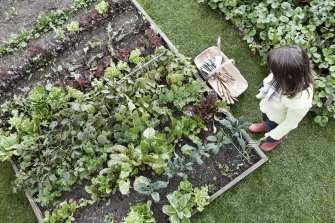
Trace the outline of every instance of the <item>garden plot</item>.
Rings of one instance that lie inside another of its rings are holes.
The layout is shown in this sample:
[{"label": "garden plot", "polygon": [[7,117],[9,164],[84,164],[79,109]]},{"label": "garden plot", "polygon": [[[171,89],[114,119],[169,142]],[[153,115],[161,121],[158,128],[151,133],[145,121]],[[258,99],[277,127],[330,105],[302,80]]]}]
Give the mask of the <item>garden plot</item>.
[{"label": "garden plot", "polygon": [[[236,120],[227,112],[225,104],[217,100],[217,95],[208,89],[197,77],[197,69],[188,61],[163,47],[171,44],[167,39],[163,39],[151,29],[147,19],[140,15],[137,3],[129,1],[107,2],[101,1],[96,9],[81,17],[79,22],[66,27],[64,38],[46,46],[35,47],[28,67],[31,77],[30,81],[22,75],[17,77],[16,85],[8,80],[2,91],[30,84],[38,86],[2,106],[0,112],[0,156],[1,160],[12,159],[17,167],[17,178],[14,183],[16,189],[25,189],[29,197],[35,199],[32,203],[39,221],[54,222],[168,222],[189,221],[192,211],[202,211],[207,204],[245,176],[265,162],[266,158],[244,131],[247,124],[243,119]],[[50,70],[50,83],[45,83],[45,78],[40,74]]]},{"label": "garden plot", "polygon": [[16,34],[19,30],[24,29],[28,30],[32,28],[38,16],[43,13],[47,13],[58,10],[62,8],[67,8],[71,6],[72,0],[57,0],[53,1],[43,0],[37,0],[33,1],[25,0],[5,0],[0,2],[0,19],[1,23],[0,38],[0,42],[9,38],[11,34]]},{"label": "garden plot", "polygon": [[[87,85],[92,76],[99,76],[111,59],[107,56],[112,52],[117,59],[127,60],[132,49],[138,48],[142,48],[145,54],[149,54],[153,52],[153,48],[161,45],[163,41],[150,29],[150,25],[146,22],[135,12],[137,11],[126,4],[103,15],[99,15],[95,11],[91,11],[84,15],[78,16],[81,22],[77,30],[65,32],[62,37],[52,39],[46,38],[39,39],[44,44],[32,44],[20,59],[18,60],[16,56],[10,58],[12,66],[2,66],[1,71],[3,81],[0,85],[0,93],[3,94],[1,101],[12,96],[13,93],[25,92],[32,86],[39,82],[45,83],[49,80],[53,82],[68,82],[72,79],[76,79],[72,85]],[[65,28],[77,28],[70,25],[74,23],[68,23]],[[104,57],[103,62],[97,65],[97,60]]]}]

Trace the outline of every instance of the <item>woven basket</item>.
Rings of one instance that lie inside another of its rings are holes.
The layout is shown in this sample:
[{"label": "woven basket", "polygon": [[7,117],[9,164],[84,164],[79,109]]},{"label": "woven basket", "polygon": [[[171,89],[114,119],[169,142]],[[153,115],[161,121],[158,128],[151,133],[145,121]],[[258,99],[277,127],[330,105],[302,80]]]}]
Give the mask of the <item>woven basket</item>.
[{"label": "woven basket", "polygon": [[[223,70],[235,79],[232,83],[226,83],[225,86],[230,92],[230,96],[235,98],[242,94],[248,87],[248,83],[245,78],[241,75],[240,71],[236,68],[234,64],[234,60],[230,59],[220,50],[217,47],[213,46],[204,51],[195,58],[194,61],[196,65],[199,70],[202,77],[218,94],[222,99],[224,95],[220,95],[218,90],[217,81],[214,77],[215,77],[215,73],[220,72],[220,70]],[[201,67],[205,61],[205,60],[210,58],[213,59],[218,55],[221,55],[223,59],[221,65],[216,68],[209,74],[208,74],[201,69]]]}]

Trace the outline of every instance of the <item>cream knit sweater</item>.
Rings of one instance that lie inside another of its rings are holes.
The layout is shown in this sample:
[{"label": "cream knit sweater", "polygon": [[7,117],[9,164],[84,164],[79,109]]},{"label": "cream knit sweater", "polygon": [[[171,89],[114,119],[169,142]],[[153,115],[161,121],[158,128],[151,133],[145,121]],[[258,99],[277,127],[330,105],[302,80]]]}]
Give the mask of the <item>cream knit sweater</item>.
[{"label": "cream knit sweater", "polygon": [[[272,99],[265,99],[261,100],[260,105],[260,110],[267,115],[270,120],[277,123],[278,125],[275,129],[265,134],[265,138],[269,136],[274,139],[277,140],[281,139],[284,135],[288,134],[289,132],[297,127],[299,123],[307,113],[312,106],[313,90],[312,84],[310,87],[294,96],[293,98],[289,98],[285,95],[281,95],[280,101],[276,101]],[[263,83],[269,83],[273,79],[273,75],[271,74],[264,79]]]}]

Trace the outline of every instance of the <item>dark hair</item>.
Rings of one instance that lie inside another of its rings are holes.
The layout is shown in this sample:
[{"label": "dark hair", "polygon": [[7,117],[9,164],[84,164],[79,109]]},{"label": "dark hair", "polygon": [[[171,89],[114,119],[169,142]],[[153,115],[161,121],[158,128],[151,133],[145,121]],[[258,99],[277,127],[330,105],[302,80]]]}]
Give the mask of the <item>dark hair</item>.
[{"label": "dark hair", "polygon": [[273,74],[273,79],[272,83],[277,91],[284,95],[286,95],[290,98],[294,97],[298,93],[304,90],[314,83],[314,78],[311,63],[304,49],[297,45],[290,45],[274,49],[269,52],[267,56],[267,63],[270,70]]}]

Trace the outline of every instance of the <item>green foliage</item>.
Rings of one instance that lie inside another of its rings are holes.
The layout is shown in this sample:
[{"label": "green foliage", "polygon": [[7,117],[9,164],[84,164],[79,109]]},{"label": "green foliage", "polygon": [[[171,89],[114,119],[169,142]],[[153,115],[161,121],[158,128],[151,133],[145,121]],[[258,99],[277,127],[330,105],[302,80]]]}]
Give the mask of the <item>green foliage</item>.
[{"label": "green foliage", "polygon": [[107,67],[104,72],[104,78],[107,80],[113,80],[114,78],[118,78],[122,77],[122,74],[120,70],[115,67]]},{"label": "green foliage", "polygon": [[8,136],[0,135],[0,161],[4,161],[9,160],[12,156],[13,154],[17,154],[16,149],[17,149],[17,145],[19,142],[19,141],[16,134],[12,134]]},{"label": "green foliage", "polygon": [[225,133],[222,129],[215,135],[212,135],[207,137],[207,141],[211,143],[206,144],[208,145],[207,146],[213,147],[217,147],[221,148],[225,145],[231,144],[232,142],[232,141]]},{"label": "green foliage", "polygon": [[233,119],[228,117],[225,119],[219,120],[219,123],[223,126],[231,131],[232,135],[233,136],[237,139],[241,147],[244,149],[247,147],[247,142],[243,139],[242,132],[240,132],[250,126],[250,123],[246,121],[244,117],[243,116],[238,119],[234,120]]},{"label": "green foliage", "polygon": [[171,128],[167,127],[165,129],[169,134],[169,142],[173,142],[176,143],[183,137],[188,138],[195,142],[200,142],[200,139],[196,136],[205,126],[202,121],[199,117],[193,118],[189,116],[183,116],[181,119],[177,119],[171,116],[171,120],[172,124]]},{"label": "green foliage", "polygon": [[162,210],[165,214],[169,216],[169,219],[171,223],[177,223],[181,222],[190,223],[189,219],[191,216],[191,211],[192,207],[191,202],[191,194],[184,194],[180,192],[176,191],[175,190],[172,194],[168,194],[167,196],[168,202],[169,200],[170,205],[164,205]]},{"label": "green foliage", "polygon": [[120,60],[117,64],[117,69],[121,71],[125,71],[130,72],[131,70],[127,62],[121,61]]},{"label": "green foliage", "polygon": [[174,87],[177,85],[171,85],[171,90],[167,89],[162,90],[162,94],[160,96],[160,100],[166,103],[173,103],[174,106],[180,111],[187,105],[191,103],[191,102],[195,102],[199,100],[199,95],[204,91],[204,87],[203,86],[200,82],[194,80],[192,81],[182,85],[181,87]]},{"label": "green foliage", "polygon": [[144,59],[145,58],[141,57],[141,53],[140,49],[136,49],[132,51],[131,52],[129,58],[129,62],[136,64],[138,64],[143,63]]},{"label": "green foliage", "polygon": [[200,188],[195,188],[193,193],[194,195],[194,201],[196,204],[198,211],[203,211],[206,205],[207,206],[209,204],[209,200],[210,196],[208,194],[208,187],[206,186],[204,186]]},{"label": "green foliage", "polygon": [[181,177],[185,179],[187,178],[186,170],[187,171],[193,170],[192,169],[193,163],[191,162],[185,163],[185,158],[182,156],[180,156],[176,155],[173,159],[168,161],[168,164],[165,170],[164,175],[167,175],[169,179],[175,176]]},{"label": "green foliage", "polygon": [[143,131],[142,139],[139,145],[136,149],[141,156],[141,160],[146,164],[150,166],[157,174],[162,174],[167,165],[166,161],[171,159],[171,155],[174,150],[173,146],[168,145],[165,134],[160,133],[156,133],[156,131],[152,128],[148,128]]},{"label": "green foliage", "polygon": [[153,216],[153,213],[150,208],[151,206],[151,202],[149,201],[146,203],[139,203],[134,206],[130,207],[131,211],[128,214],[123,220],[122,222],[125,223],[155,223],[156,221]]},{"label": "green foliage", "polygon": [[69,202],[71,203],[65,202],[63,202],[53,211],[54,212],[50,215],[49,211],[46,211],[44,221],[46,223],[69,223],[74,221],[76,219],[73,217],[76,211],[76,209],[80,206],[76,203],[78,202]]},{"label": "green foliage", "polygon": [[93,200],[97,200],[98,197],[107,197],[113,192],[115,192],[114,189],[116,185],[116,177],[112,175],[111,176],[107,175],[100,175],[91,179],[92,183],[92,185],[88,186],[85,187],[85,190],[92,195]]},{"label": "green foliage", "polygon": [[117,145],[114,146],[108,149],[108,152],[110,152],[110,159],[107,164],[108,164],[109,169],[108,171],[113,175],[111,176],[116,177],[116,182],[118,186],[121,193],[124,194],[128,194],[129,192],[130,186],[130,182],[129,177],[133,174],[131,173],[136,172],[136,167],[140,166],[141,164],[140,156],[139,156],[131,145],[128,148],[123,146]]},{"label": "green foliage", "polygon": [[72,21],[72,22],[66,25],[66,29],[71,33],[75,33],[79,31],[80,30],[79,23],[78,21]]},{"label": "green foliage", "polygon": [[139,193],[146,195],[151,196],[155,203],[160,201],[160,197],[158,192],[156,191],[158,190],[167,187],[169,182],[162,181],[152,182],[149,178],[142,176],[140,176],[136,178],[134,182],[134,190],[138,192]]},{"label": "green foliage", "polygon": [[220,148],[218,145],[211,143],[204,146],[201,143],[197,143],[197,148],[194,147],[187,144],[183,146],[182,145],[181,151],[185,154],[190,156],[190,161],[193,162],[197,162],[198,165],[202,165],[204,163],[204,159],[209,157],[210,155],[209,151],[210,152],[214,152],[212,153],[216,154],[219,152]]},{"label": "green foliage", "polygon": [[[50,204],[55,198],[61,196],[63,191],[67,191],[75,184],[84,179],[92,179],[92,183],[85,188],[91,194],[94,201],[119,191],[123,194],[128,194],[130,187],[130,177],[138,173],[139,169],[150,167],[158,174],[164,173],[166,167],[173,154],[177,138],[188,137],[196,142],[196,135],[204,126],[200,120],[182,116],[172,124],[172,111],[159,97],[162,91],[166,87],[160,84],[160,78],[164,78],[177,70],[183,70],[187,73],[188,79],[194,81],[191,76],[193,67],[188,61],[182,61],[166,50],[161,58],[130,76],[116,83],[115,77],[119,77],[119,70],[107,69],[104,78],[93,80],[91,90],[84,93],[69,87],[65,89],[51,86],[35,88],[28,93],[28,97],[24,98],[19,97],[1,107],[1,112],[5,113],[8,118],[0,122],[1,141],[0,156],[3,161],[15,157],[20,170],[14,183],[16,190],[26,188],[38,203],[43,206]],[[171,68],[170,61],[178,61]],[[144,60],[151,60],[156,54]],[[92,178],[93,172],[99,174]],[[155,53],[162,53],[162,48]],[[164,131],[154,130],[160,128]]]},{"label": "green foliage", "polygon": [[102,14],[106,14],[109,8],[109,5],[106,1],[102,0],[100,3],[95,6],[95,8],[98,12],[98,13]]},{"label": "green foliage", "polygon": [[172,193],[167,195],[168,200],[170,204],[168,205],[164,205],[162,210],[165,214],[169,216],[170,223],[189,222],[189,218],[191,217],[191,212],[194,207],[197,207],[199,211],[203,210],[205,206],[209,204],[208,190],[207,186],[199,188],[194,188],[193,190],[192,184],[188,181],[181,181],[179,186],[177,190]]}]

